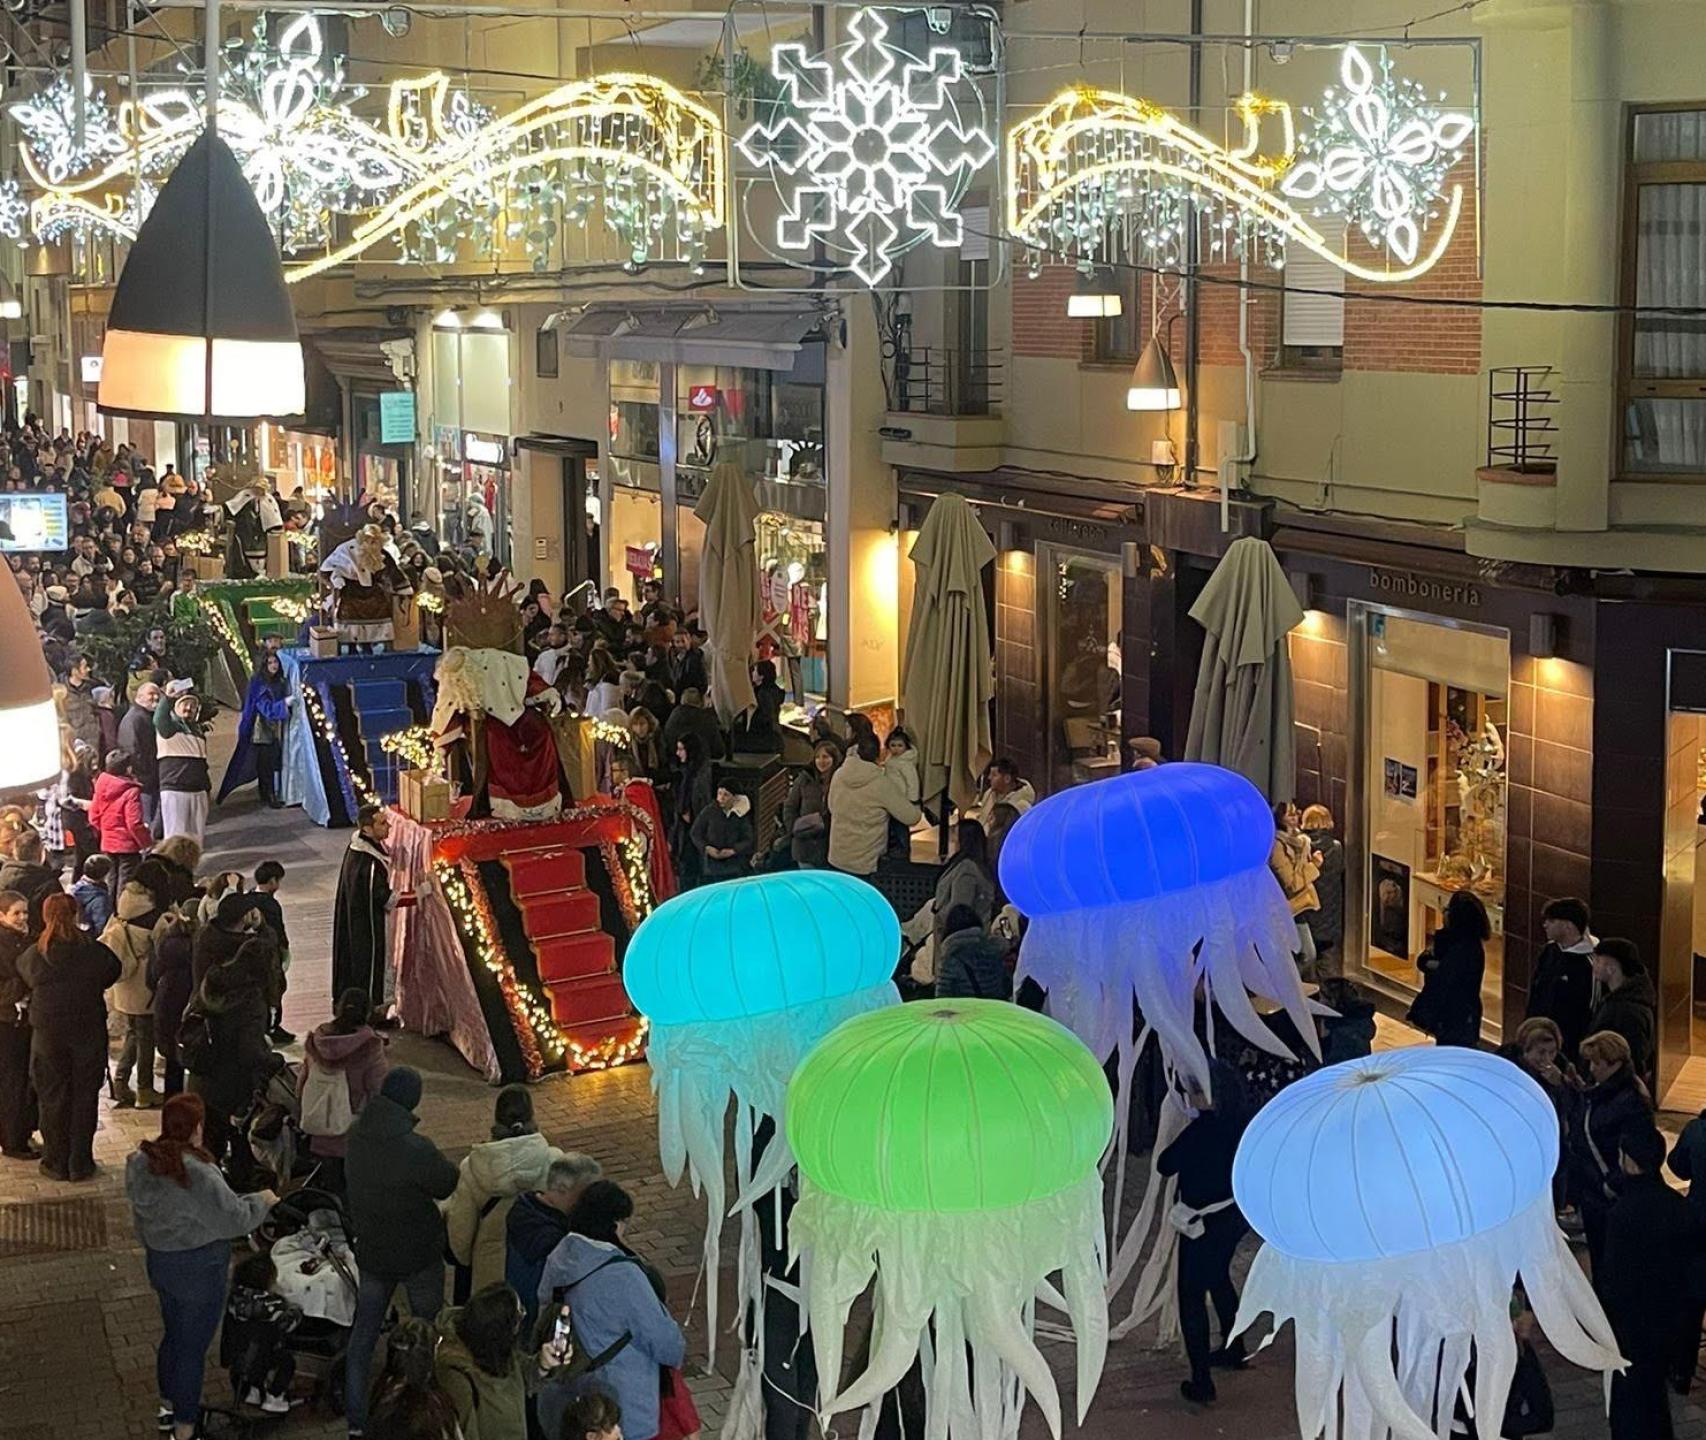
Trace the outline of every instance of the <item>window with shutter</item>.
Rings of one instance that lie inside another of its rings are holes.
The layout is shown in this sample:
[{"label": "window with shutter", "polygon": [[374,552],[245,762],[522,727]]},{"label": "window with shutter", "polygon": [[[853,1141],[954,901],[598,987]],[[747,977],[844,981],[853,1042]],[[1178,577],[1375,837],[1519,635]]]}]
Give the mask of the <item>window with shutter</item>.
[{"label": "window with shutter", "polygon": [[[1314,252],[1294,243],[1287,244],[1281,311],[1281,367],[1337,371],[1342,365],[1344,334],[1344,272]],[[1338,249],[1343,245],[1344,223],[1322,220],[1318,227],[1329,248]]]}]

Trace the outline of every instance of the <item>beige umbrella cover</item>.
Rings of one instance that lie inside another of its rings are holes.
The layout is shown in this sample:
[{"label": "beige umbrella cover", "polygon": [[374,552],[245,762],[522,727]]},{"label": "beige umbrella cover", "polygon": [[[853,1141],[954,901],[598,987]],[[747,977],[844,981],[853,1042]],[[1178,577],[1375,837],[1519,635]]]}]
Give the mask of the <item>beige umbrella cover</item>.
[{"label": "beige umbrella cover", "polygon": [[700,622],[707,633],[711,695],[720,721],[727,728],[736,716],[754,709],[755,699],[749,668],[761,617],[755,554],[755,523],[760,510],[752,487],[740,465],[725,461],[715,467],[694,511],[706,527],[699,575]]},{"label": "beige umbrella cover", "polygon": [[1243,774],[1273,802],[1294,799],[1295,767],[1293,688],[1286,635],[1304,619],[1302,609],[1270,545],[1256,537],[1242,537],[1229,547],[1189,614],[1207,631],[1193,702],[1185,759],[1213,762]]},{"label": "beige umbrella cover", "polygon": [[988,705],[994,692],[991,646],[982,591],[981,570],[994,559],[995,549],[967,501],[957,493],[945,492],[933,503],[909,555],[916,568],[915,595],[902,676],[904,718],[919,753],[922,793],[926,801],[946,789],[954,804],[967,809],[976,801],[979,778],[993,755]]}]

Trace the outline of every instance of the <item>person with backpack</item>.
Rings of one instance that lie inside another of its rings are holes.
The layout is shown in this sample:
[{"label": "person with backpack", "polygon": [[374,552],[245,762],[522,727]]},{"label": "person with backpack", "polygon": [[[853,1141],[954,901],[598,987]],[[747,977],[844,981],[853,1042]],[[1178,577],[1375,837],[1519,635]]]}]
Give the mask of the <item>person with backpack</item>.
[{"label": "person with backpack", "polygon": [[490,1140],[474,1145],[461,1164],[459,1182],[445,1213],[450,1255],[465,1274],[468,1294],[504,1280],[507,1220],[518,1196],[541,1188],[554,1161],[567,1157],[538,1132],[534,1122],[532,1091],[525,1085],[506,1086],[497,1096]]},{"label": "person with backpack", "polygon": [[[154,1087],[155,1037],[152,989],[147,976],[153,957],[153,931],[159,917],[150,892],[136,882],[126,883],[118,899],[117,912],[102,932],[99,939],[120,959],[121,976],[108,993],[109,1010],[123,1018],[126,1036],[111,1086],[114,1107],[156,1108],[161,1100]],[[133,1092],[130,1081],[134,1069],[137,1087]]]},{"label": "person with backpack", "polygon": [[207,1149],[221,1162],[230,1154],[230,1168],[239,1183],[252,1173],[254,1163],[248,1142],[235,1123],[235,1117],[247,1111],[259,1087],[286,1062],[268,1043],[269,1016],[266,987],[276,957],[270,936],[257,936],[247,941],[230,960],[210,970],[180,1021],[178,1039],[192,1092],[201,1096],[206,1106]]},{"label": "person with backpack", "polygon": [[350,1436],[364,1435],[368,1413],[371,1365],[380,1330],[395,1290],[405,1288],[411,1313],[430,1323],[443,1307],[445,1230],[438,1202],[449,1199],[459,1180],[459,1171],[428,1137],[416,1133],[422,1077],[411,1067],[393,1067],[351,1125],[347,1138],[345,1176],[359,1279],[356,1311],[347,1348],[345,1379],[346,1414]]},{"label": "person with backpack", "polygon": [[566,1323],[569,1342],[566,1363],[542,1352],[541,1363],[549,1371],[537,1405],[545,1435],[561,1434],[564,1412],[571,1399],[593,1385],[610,1390],[619,1404],[623,1440],[654,1440],[660,1429],[661,1370],[680,1367],[685,1355],[685,1338],[643,1265],[621,1242],[620,1228],[634,1210],[628,1193],[610,1180],[598,1180],[585,1188],[570,1219],[571,1231],[548,1259],[538,1287],[539,1329],[550,1335]]},{"label": "person with backpack", "polygon": [[334,1018],[315,1028],[305,1039],[303,1062],[299,1072],[300,1126],[310,1139],[310,1152],[321,1162],[317,1184],[341,1194],[344,1188],[344,1163],[350,1126],[382,1085],[388,1068],[384,1038],[368,1023],[372,1005],[366,990],[350,987],[339,996]]},{"label": "person with backpack", "polygon": [[147,980],[153,995],[154,1041],[164,1067],[162,1093],[166,1098],[185,1090],[185,1072],[178,1041],[181,1019],[195,989],[193,974],[193,946],[195,929],[193,919],[181,911],[168,909],[156,924]]},{"label": "person with backpack", "polygon": [[114,862],[105,854],[94,854],[84,862],[82,876],[72,885],[70,893],[78,903],[82,928],[89,934],[99,936],[113,917],[115,901],[111,886]]},{"label": "person with backpack", "polygon": [[444,1311],[437,1320],[440,1339],[435,1366],[438,1384],[454,1403],[463,1440],[527,1440],[527,1363],[522,1356],[523,1312],[519,1297],[502,1281],[477,1290],[465,1306]]},{"label": "person with backpack", "polygon": [[536,1299],[543,1268],[553,1250],[569,1234],[569,1218],[583,1190],[602,1173],[597,1161],[577,1155],[553,1161],[539,1190],[517,1196],[506,1222],[506,1279],[523,1303],[527,1331],[531,1334],[537,1317]]}]

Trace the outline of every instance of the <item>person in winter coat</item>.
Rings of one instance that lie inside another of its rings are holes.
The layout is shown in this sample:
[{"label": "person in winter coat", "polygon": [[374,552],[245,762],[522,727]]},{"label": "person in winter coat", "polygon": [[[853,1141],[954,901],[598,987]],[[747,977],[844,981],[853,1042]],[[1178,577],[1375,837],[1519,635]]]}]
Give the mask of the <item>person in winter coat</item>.
[{"label": "person in winter coat", "polygon": [[[159,915],[148,890],[133,882],[125,886],[118,899],[117,912],[99,938],[120,960],[121,976],[108,993],[109,1010],[124,1018],[125,1036],[117,1067],[113,1073],[112,1090],[115,1107],[156,1108],[161,1102],[154,1086],[155,1038],[153,1004],[154,996],[147,976],[153,959],[153,934]],[[133,1092],[130,1080],[133,1068],[138,1081]]]},{"label": "person in winter coat", "polygon": [[1313,934],[1305,922],[1305,916],[1319,909],[1319,896],[1314,883],[1320,874],[1321,860],[1299,825],[1298,813],[1292,802],[1278,802],[1273,807],[1275,837],[1269,857],[1269,866],[1285,895],[1296,925],[1297,951],[1302,967],[1312,966],[1316,958]]},{"label": "person in winter coat", "polygon": [[893,779],[877,763],[881,747],[874,734],[860,734],[853,751],[835,773],[830,783],[829,801],[831,821],[828,855],[830,867],[856,875],[870,875],[875,871],[888,845],[888,823],[891,818],[911,827],[922,816],[919,807],[907,800]]},{"label": "person in winter coat", "polygon": [[43,905],[48,898],[64,894],[59,872],[45,862],[45,854],[41,839],[34,830],[26,830],[14,840],[11,858],[0,864],[0,889],[13,891],[23,895],[28,905],[32,935],[40,933],[43,922]]},{"label": "person in winter coat", "polygon": [[198,986],[214,968],[228,962],[249,939],[259,932],[260,918],[250,895],[240,892],[231,892],[222,897],[212,917],[205,923],[200,924],[195,935],[193,953],[193,974]]},{"label": "person in winter coat", "polygon": [[[1630,940],[1614,937],[1598,940],[1592,956],[1593,975],[1601,990],[1601,998],[1589,1019],[1589,1032],[1613,1031],[1628,1041],[1632,1069],[1652,1093],[1656,1077],[1656,997],[1653,983],[1642,964],[1637,947]],[[0,886],[5,882],[4,872],[0,870]]]},{"label": "person in winter coat", "polygon": [[942,926],[944,937],[935,951],[936,993],[937,998],[967,998],[1010,1001],[1012,995],[1012,978],[1007,968],[1005,947],[989,936],[976,910],[960,903],[950,910]]},{"label": "person in winter coat", "polygon": [[558,1303],[570,1304],[578,1343],[592,1356],[600,1356],[625,1335],[629,1342],[603,1365],[568,1382],[548,1380],[539,1395],[538,1412],[546,1435],[560,1435],[564,1408],[572,1397],[594,1387],[610,1391],[620,1405],[623,1440],[653,1440],[659,1430],[660,1370],[680,1366],[685,1356],[684,1336],[639,1260],[621,1243],[620,1226],[632,1213],[632,1200],[615,1182],[600,1180],[586,1187],[571,1218],[571,1232],[550,1255],[540,1280],[536,1299],[542,1316]]},{"label": "person in winter coat", "polygon": [[99,716],[96,709],[94,695],[95,682],[91,664],[87,657],[78,654],[72,659],[66,672],[62,708],[66,723],[70,728],[75,739],[88,746],[94,754],[102,754]]},{"label": "person in winter coat", "polygon": [[517,1196],[508,1213],[505,1230],[505,1279],[520,1298],[526,1315],[525,1333],[531,1334],[536,1319],[539,1282],[548,1256],[569,1233],[569,1217],[584,1188],[601,1174],[598,1162],[582,1155],[569,1155],[552,1162],[540,1189]]},{"label": "person in winter coat", "polygon": [[991,762],[986,771],[984,788],[975,805],[975,815],[993,840],[998,807],[1004,805],[1021,814],[1036,803],[1036,795],[1033,785],[1021,778],[1016,763],[1010,759],[1002,757]]},{"label": "person in winter coat", "polygon": [[98,854],[89,857],[84,863],[82,876],[72,886],[70,892],[78,904],[81,924],[86,932],[99,936],[113,916],[116,901],[110,885],[114,867],[109,856]]},{"label": "person in winter coat", "polygon": [[677,742],[688,736],[696,737],[701,754],[709,761],[720,760],[725,755],[724,737],[715,710],[706,706],[701,688],[690,687],[678,693],[678,702],[665,720],[663,732],[664,754],[669,757],[675,757]]},{"label": "person in winter coat", "polygon": [[107,947],[85,936],[79,928],[76,903],[68,894],[53,895],[43,905],[43,928],[37,940],[18,957],[18,972],[30,991],[31,1075],[39,1101],[43,1142],[42,1173],[55,1180],[85,1181],[97,1173],[92,1150],[107,1053],[107,1014],[103,993],[120,977],[121,964]]},{"label": "person in winter coat", "polygon": [[153,996],[155,1044],[164,1066],[162,1093],[167,1097],[184,1091],[185,1073],[178,1045],[178,1032],[183,1012],[195,989],[192,958],[194,930],[193,922],[179,911],[167,910],[156,924],[152,954],[147,977]]},{"label": "person in winter coat", "polygon": [[1300,827],[1320,859],[1320,871],[1315,882],[1319,906],[1302,917],[1314,940],[1317,959],[1317,973],[1324,976],[1341,974],[1343,967],[1342,950],[1345,920],[1345,848],[1336,836],[1333,815],[1326,805],[1312,804],[1304,808]]},{"label": "person in winter coat", "polygon": [[716,803],[699,811],[693,821],[690,832],[691,842],[702,858],[702,874],[705,882],[738,878],[747,872],[754,845],[750,798],[720,784],[716,791]]},{"label": "person in winter coat", "polygon": [[133,875],[153,841],[144,810],[142,786],[132,773],[132,763],[126,751],[116,749],[106,754],[104,771],[96,777],[88,815],[101,851],[112,859],[111,890],[116,899]]},{"label": "person in winter coat", "polygon": [[13,1160],[40,1160],[41,1154],[31,1142],[37,1123],[37,1100],[30,1074],[31,1030],[28,1015],[29,990],[18,968],[18,960],[29,944],[29,924],[26,898],[13,891],[0,891],[0,1155]]},{"label": "person in winter coat", "polygon": [[120,718],[118,728],[118,748],[126,753],[131,763],[131,773],[141,786],[144,819],[152,834],[159,826],[159,781],[157,751],[158,736],[154,726],[154,715],[162,698],[160,686],[151,681],[145,681],[137,689],[132,703]]},{"label": "person in winter coat", "polygon": [[1620,1181],[1618,1142],[1624,1128],[1633,1123],[1651,1123],[1652,1103],[1648,1092],[1631,1067],[1629,1045],[1621,1035],[1606,1030],[1585,1036],[1579,1052],[1592,1080],[1576,1116],[1569,1147],[1570,1190],[1580,1210],[1589,1255],[1591,1275],[1597,1285],[1603,1271],[1606,1220]]},{"label": "person in winter coat", "polygon": [[187,681],[172,681],[155,712],[162,828],[165,836],[187,835],[201,845],[203,840],[211,786],[207,756],[207,725],[201,718],[200,698],[189,692]]},{"label": "person in winter coat", "polygon": [[526,1085],[511,1085],[497,1095],[491,1139],[474,1145],[461,1163],[458,1183],[445,1212],[449,1253],[458,1264],[471,1272],[470,1289],[476,1291],[506,1279],[506,1238],[509,1213],[519,1195],[541,1189],[554,1162],[568,1157],[539,1134],[534,1123],[532,1093]]},{"label": "person in winter coat", "polygon": [[440,1342],[435,1362],[438,1384],[454,1405],[463,1440],[527,1440],[527,1377],[531,1366],[522,1359],[523,1311],[519,1298],[507,1284],[501,1281],[478,1289],[465,1306],[445,1311],[437,1319]]},{"label": "person in winter coat", "polygon": [[1692,1378],[1699,1336],[1697,1324],[1691,1337],[1687,1330],[1691,1306],[1686,1286],[1678,1283],[1678,1271],[1700,1253],[1702,1234],[1699,1214],[1688,1200],[1667,1186],[1660,1173],[1665,1154],[1664,1138],[1650,1121],[1631,1123],[1620,1132],[1618,1147],[1621,1188],[1606,1220],[1602,1270],[1595,1269],[1594,1282],[1628,1369],[1611,1377],[1610,1424],[1611,1440],[1670,1440],[1674,1433],[1666,1382],[1686,1355],[1686,1373]]},{"label": "person in winter coat", "polygon": [[1567,1195],[1567,1160],[1569,1141],[1581,1103],[1582,1081],[1562,1052],[1562,1035],[1556,1023],[1545,1017],[1532,1017],[1518,1027],[1513,1044],[1500,1052],[1515,1063],[1546,1092],[1553,1105],[1559,1123],[1560,1157],[1553,1184],[1555,1209],[1563,1210]]},{"label": "person in winter coat", "polygon": [[822,740],[814,746],[809,767],[795,774],[782,810],[782,838],[797,868],[826,868],[828,863],[829,829],[829,785],[843,758],[842,746],[832,740]]},{"label": "person in winter coat", "polygon": [[[245,942],[231,958],[209,970],[197,989],[193,1004],[206,1018],[210,1054],[200,1069],[191,1069],[188,1088],[205,1101],[208,1150],[221,1162],[231,1152],[231,1170],[240,1178],[254,1166],[246,1139],[232,1121],[247,1110],[258,1088],[285,1063],[268,1042],[269,1014],[265,988],[275,957],[271,937],[254,937]],[[180,1042],[184,1026],[180,1019]]]},{"label": "person in winter coat", "polygon": [[[377,1094],[389,1068],[384,1038],[370,1026],[371,1001],[365,989],[349,988],[339,996],[334,1018],[313,1030],[305,1040],[298,1092],[306,1096],[314,1072],[328,1072],[338,1074],[346,1085],[351,1125],[371,1098]],[[318,1184],[339,1192],[344,1188],[343,1159],[347,1152],[348,1135],[310,1132],[310,1152],[322,1161]]]},{"label": "person in winter coat", "polygon": [[1482,902],[1472,891],[1460,890],[1452,894],[1445,911],[1443,923],[1432,937],[1430,948],[1417,961],[1423,980],[1421,992],[1409,1013],[1410,1022],[1434,1037],[1437,1044],[1476,1047],[1479,1042],[1482,1013],[1481,989],[1484,972],[1484,946],[1492,930]]},{"label": "person in winter coat", "polygon": [[715,804],[715,792],[711,776],[712,767],[697,736],[690,733],[680,737],[672,748],[677,763],[670,832],[670,845],[681,887],[687,889],[698,883],[701,876],[700,852],[691,839],[692,827],[698,815]]},{"label": "person in winter coat", "polygon": [[201,844],[188,836],[172,836],[158,842],[138,868],[135,878],[150,890],[160,908],[178,907],[197,894],[195,872],[201,861],[202,849]]},{"label": "person in winter coat", "polygon": [[350,1128],[345,1163],[345,1176],[359,1279],[357,1305],[347,1350],[345,1384],[347,1422],[352,1434],[365,1431],[373,1353],[392,1296],[400,1285],[406,1290],[412,1315],[434,1321],[443,1305],[445,1229],[438,1202],[449,1199],[456,1187],[460,1173],[429,1138],[416,1133],[422,1084],[419,1072],[404,1066],[388,1071],[378,1094],[368,1101]]},{"label": "person in winter coat", "polygon": [[176,1440],[189,1440],[198,1432],[206,1357],[224,1311],[232,1240],[249,1234],[259,1226],[276,1198],[268,1192],[239,1196],[232,1191],[204,1146],[202,1103],[195,1096],[177,1095],[162,1109],[160,1138],[143,1142],[127,1161],[125,1180],[136,1231],[145,1251],[148,1278],[158,1297],[163,1325],[157,1355],[160,1431]]},{"label": "person in winter coat", "polygon": [[[1247,1117],[1247,1102],[1236,1070],[1217,1061],[1213,1067],[1213,1099],[1194,1092],[1188,1099],[1195,1116],[1155,1161],[1158,1175],[1178,1177],[1178,1203],[1193,1211],[1192,1227],[1180,1231],[1177,1283],[1180,1326],[1192,1374],[1180,1385],[1181,1394],[1192,1403],[1207,1404],[1217,1398],[1210,1367],[1243,1368],[1245,1354],[1242,1339],[1230,1340],[1240,1298],[1230,1276],[1231,1260],[1248,1225],[1233,1199],[1232,1164]],[[1222,1349],[1211,1351],[1208,1305],[1212,1302],[1221,1326]]]},{"label": "person in winter coat", "polygon": [[1548,941],[1537,957],[1528,995],[1526,1018],[1544,1017],[1556,1022],[1563,1038],[1563,1057],[1574,1063],[1581,1040],[1588,1032],[1593,1009],[1594,977],[1592,957],[1599,940],[1591,934],[1588,906],[1578,898],[1566,897],[1550,901],[1542,910],[1542,927]]},{"label": "person in winter coat", "polygon": [[975,912],[983,928],[987,930],[997,911],[995,879],[992,872],[986,831],[974,820],[962,818],[956,829],[956,850],[939,876],[932,901],[934,934],[938,958],[947,934],[946,922],[951,910],[965,905]]}]

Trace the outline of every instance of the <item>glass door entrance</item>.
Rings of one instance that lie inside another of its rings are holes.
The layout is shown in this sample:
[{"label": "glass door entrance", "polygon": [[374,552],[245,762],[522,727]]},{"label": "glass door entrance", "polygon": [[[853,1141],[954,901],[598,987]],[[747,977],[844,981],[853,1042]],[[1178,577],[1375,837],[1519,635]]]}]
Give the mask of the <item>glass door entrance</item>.
[{"label": "glass door entrance", "polygon": [[1046,789],[1049,793],[1119,772],[1121,743],[1123,579],[1120,561],[1112,556],[1070,551],[1057,546],[1039,545],[1039,604],[1044,623]]}]

